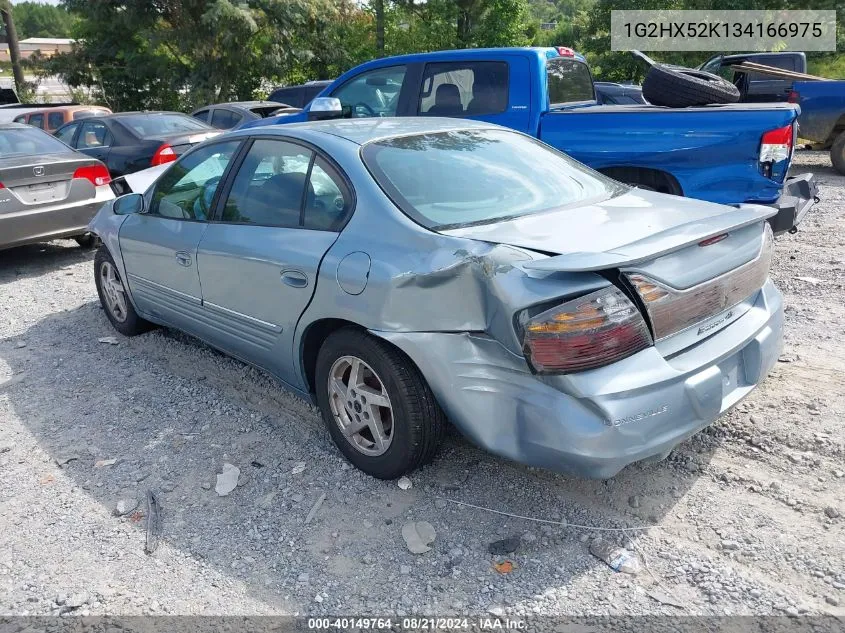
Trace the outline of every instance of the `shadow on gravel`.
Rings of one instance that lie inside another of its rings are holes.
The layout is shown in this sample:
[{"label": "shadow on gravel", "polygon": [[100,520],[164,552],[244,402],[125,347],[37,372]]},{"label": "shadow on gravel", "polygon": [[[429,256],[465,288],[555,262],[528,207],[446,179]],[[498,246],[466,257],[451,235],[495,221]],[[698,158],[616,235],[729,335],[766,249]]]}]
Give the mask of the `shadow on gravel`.
[{"label": "shadow on gravel", "polygon": [[0,251],[0,285],[11,283],[22,278],[37,277],[62,267],[93,259],[94,250],[81,248],[73,240],[63,240],[46,243],[28,245]]},{"label": "shadow on gravel", "polygon": [[[116,335],[97,304],[89,303],[74,311],[50,315],[24,333],[29,346],[17,350],[10,340],[0,340],[0,359],[24,379],[3,389],[15,414],[49,454],[63,464],[58,472],[111,512],[120,498],[142,499],[147,489],[157,492],[162,511],[162,543],[203,560],[245,584],[254,597],[280,609],[291,603],[310,613],[484,613],[493,605],[514,605],[550,590],[560,590],[583,574],[590,574],[598,592],[605,583],[629,588],[624,574],[616,574],[588,553],[586,540],[598,532],[516,519],[455,504],[459,500],[509,513],[590,526],[629,528],[658,523],[697,480],[720,441],[715,434],[701,434],[675,451],[665,463],[630,467],[611,481],[584,481],[514,464],[488,455],[452,433],[435,462],[412,475],[413,488],[402,492],[395,483],[374,480],[349,467],[331,443],[314,408],[282,391],[271,378],[175,332],[160,329],[132,339],[118,336],[119,345],[98,343],[99,337]],[[428,520],[438,533],[430,552],[416,557],[407,550],[400,532],[407,520]],[[501,576],[492,567],[489,543],[510,536],[520,536],[513,573]],[[240,468],[239,486],[227,497],[218,496],[213,487],[224,462]],[[85,252],[50,251],[55,264],[80,260]],[[143,544],[144,521],[137,523],[139,551]],[[621,531],[603,535],[624,543]],[[95,467],[97,460],[113,460],[115,465]],[[319,591],[328,595],[320,604],[313,600]],[[21,274],[37,274],[39,263]],[[322,494],[326,499],[312,512]]]}]

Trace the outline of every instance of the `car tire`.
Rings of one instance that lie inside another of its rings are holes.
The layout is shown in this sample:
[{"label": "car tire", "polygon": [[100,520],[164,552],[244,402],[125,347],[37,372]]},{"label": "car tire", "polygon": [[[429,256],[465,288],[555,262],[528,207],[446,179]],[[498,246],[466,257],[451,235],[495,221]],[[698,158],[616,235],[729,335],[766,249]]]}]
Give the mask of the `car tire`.
[{"label": "car tire", "polygon": [[[346,458],[360,470],[376,478],[390,480],[408,473],[431,460],[436,453],[446,428],[445,416],[421,373],[406,355],[382,341],[356,328],[344,328],[331,333],[319,350],[315,371],[317,402],[332,439]],[[362,424],[369,424],[356,432],[351,432]],[[339,389],[330,388],[330,379],[334,382]],[[379,427],[382,441],[376,440]],[[352,381],[353,370],[359,379]]]},{"label": "car tire", "polygon": [[[118,268],[107,248],[103,245],[97,251],[94,261],[95,283],[98,295],[103,309],[108,319],[117,331],[126,336],[133,336],[149,330],[153,325],[139,316],[135,310],[123,284]],[[123,290],[118,290],[118,285]]]},{"label": "car tire", "polygon": [[730,82],[715,74],[698,70],[657,64],[651,67],[643,83],[642,89],[643,95],[650,104],[675,108],[679,108],[715,104],[736,103],[740,97],[739,89]]},{"label": "car tire", "polygon": [[830,152],[831,161],[835,170],[840,174],[845,175],[845,130],[836,137],[831,147]]},{"label": "car tire", "polygon": [[98,247],[101,243],[101,242],[98,236],[92,233],[87,233],[73,238],[81,248],[86,249],[92,249]]}]

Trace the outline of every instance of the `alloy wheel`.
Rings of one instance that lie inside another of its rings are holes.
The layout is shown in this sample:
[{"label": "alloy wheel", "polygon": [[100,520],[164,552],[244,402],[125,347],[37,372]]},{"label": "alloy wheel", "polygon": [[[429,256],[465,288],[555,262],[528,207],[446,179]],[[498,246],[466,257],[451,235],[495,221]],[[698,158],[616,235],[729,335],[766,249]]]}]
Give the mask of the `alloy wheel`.
[{"label": "alloy wheel", "polygon": [[384,454],[389,448],[393,438],[394,424],[393,409],[383,381],[373,369],[364,361],[354,356],[342,356],[333,363],[328,376],[328,390],[330,407],[335,421],[344,436],[355,449],[368,456],[378,456]]}]

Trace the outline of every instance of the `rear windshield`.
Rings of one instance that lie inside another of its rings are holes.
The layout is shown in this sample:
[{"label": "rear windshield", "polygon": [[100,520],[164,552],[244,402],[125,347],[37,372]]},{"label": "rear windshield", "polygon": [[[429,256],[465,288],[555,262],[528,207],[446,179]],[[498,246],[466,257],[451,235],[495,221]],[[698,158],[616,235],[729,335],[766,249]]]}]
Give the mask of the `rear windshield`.
[{"label": "rear windshield", "polygon": [[259,116],[265,118],[270,116],[280,108],[280,104],[275,104],[271,106],[266,106],[254,107],[249,110]]},{"label": "rear windshield", "polygon": [[92,109],[90,110],[80,110],[75,112],[73,116],[74,120],[76,120],[93,117],[105,116],[111,113],[107,110],[99,109]]},{"label": "rear windshield", "polygon": [[119,121],[141,138],[145,138],[182,133],[200,132],[209,130],[208,126],[201,122],[188,116],[176,113],[171,114],[144,114],[126,115],[119,117]]},{"label": "rear windshield", "polygon": [[600,201],[624,192],[627,188],[529,137],[505,130],[485,129],[466,129],[391,138],[366,144],[362,154],[364,162],[384,191],[410,218],[431,229],[444,229],[490,222]]},{"label": "rear windshield", "polygon": [[567,103],[593,100],[595,97],[592,77],[586,64],[572,58],[554,58],[547,61],[547,74],[549,101],[551,106]]},{"label": "rear windshield", "polygon": [[60,153],[72,151],[68,146],[42,130],[31,127],[19,129],[0,129],[0,159],[12,156],[24,156],[51,153]]}]

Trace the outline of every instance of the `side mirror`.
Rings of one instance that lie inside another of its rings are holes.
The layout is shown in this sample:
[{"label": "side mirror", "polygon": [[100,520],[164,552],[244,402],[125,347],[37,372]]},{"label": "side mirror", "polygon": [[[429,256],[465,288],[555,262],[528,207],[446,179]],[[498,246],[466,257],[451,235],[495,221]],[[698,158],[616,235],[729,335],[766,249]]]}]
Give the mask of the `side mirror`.
[{"label": "side mirror", "polygon": [[113,212],[118,215],[125,215],[143,213],[145,209],[145,203],[143,195],[136,193],[129,193],[116,199],[113,205]]},{"label": "side mirror", "polygon": [[313,100],[308,108],[308,120],[311,121],[341,118],[343,115],[343,110],[340,99],[332,97],[318,97]]}]

